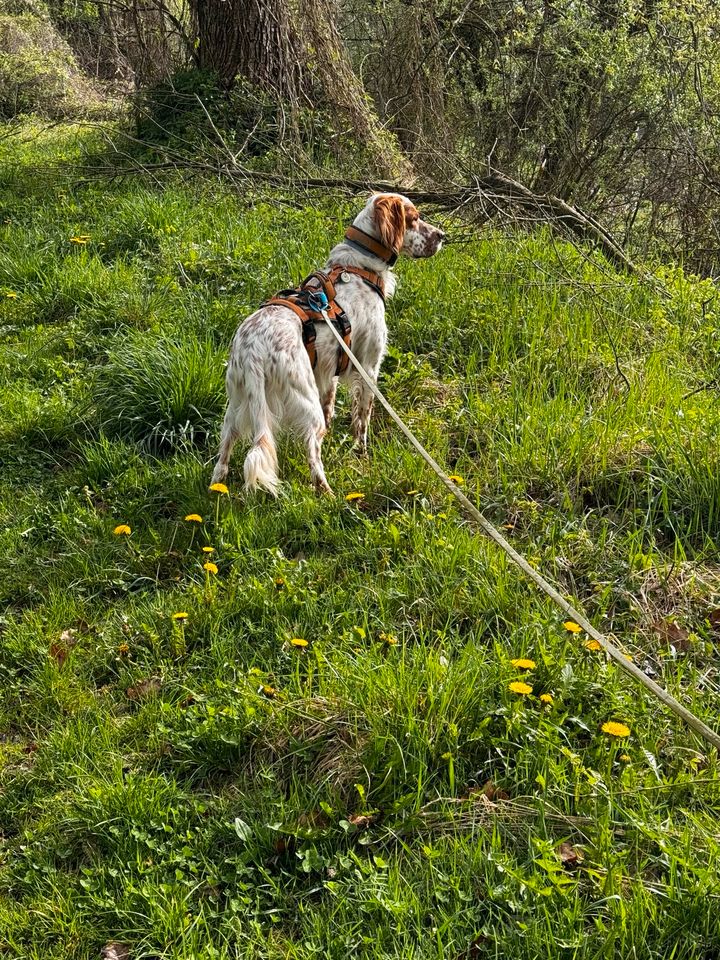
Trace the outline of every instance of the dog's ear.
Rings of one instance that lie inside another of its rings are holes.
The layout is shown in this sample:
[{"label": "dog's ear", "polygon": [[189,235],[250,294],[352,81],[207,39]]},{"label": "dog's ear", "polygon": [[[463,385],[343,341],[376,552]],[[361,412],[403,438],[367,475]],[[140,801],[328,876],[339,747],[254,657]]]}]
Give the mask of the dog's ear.
[{"label": "dog's ear", "polygon": [[375,197],[374,208],[374,219],[380,238],[384,244],[397,252],[401,249],[405,235],[406,223],[404,204],[403,200],[396,195],[380,194]]}]

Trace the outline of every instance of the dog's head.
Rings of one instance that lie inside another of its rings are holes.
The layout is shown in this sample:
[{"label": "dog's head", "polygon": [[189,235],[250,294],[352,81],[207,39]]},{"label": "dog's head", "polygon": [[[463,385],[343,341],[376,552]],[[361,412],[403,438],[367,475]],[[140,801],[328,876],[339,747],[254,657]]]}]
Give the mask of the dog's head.
[{"label": "dog's head", "polygon": [[364,209],[355,221],[357,227],[367,233],[378,238],[382,243],[396,252],[412,258],[424,258],[433,256],[440,250],[444,236],[444,232],[421,219],[418,210],[409,199],[399,194],[377,193],[370,197]]}]

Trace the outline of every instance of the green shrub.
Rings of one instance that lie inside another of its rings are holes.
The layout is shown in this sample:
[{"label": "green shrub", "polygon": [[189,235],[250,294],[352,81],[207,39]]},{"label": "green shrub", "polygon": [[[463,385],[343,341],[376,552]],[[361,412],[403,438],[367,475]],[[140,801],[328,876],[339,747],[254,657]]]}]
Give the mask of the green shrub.
[{"label": "green shrub", "polygon": [[185,70],[176,74],[168,80],[147,89],[139,96],[137,108],[136,131],[138,139],[151,146],[164,146],[182,150],[202,140],[218,143],[214,127],[230,140],[245,142],[245,149],[251,156],[263,153],[279,139],[275,117],[277,108],[268,97],[244,81],[239,80],[230,92],[222,89],[215,75],[209,71]]},{"label": "green shrub", "polygon": [[293,106],[280,103],[245,79],[237,78],[229,90],[222,87],[212,72],[191,69],[178,72],[169,79],[142,91],[136,102],[135,136],[148,151],[190,156],[196,160],[199,153],[212,156],[217,152],[227,162],[227,148],[242,154],[244,158],[265,158],[267,163],[274,167],[281,141],[285,150],[291,145],[320,164],[328,159],[328,118],[321,109],[299,110]]},{"label": "green shrub", "polygon": [[102,113],[103,105],[99,93],[79,68],[70,47],[59,35],[50,20],[42,14],[29,12],[16,15],[0,13],[0,117],[6,119],[25,113],[36,113],[49,118],[57,118]]}]

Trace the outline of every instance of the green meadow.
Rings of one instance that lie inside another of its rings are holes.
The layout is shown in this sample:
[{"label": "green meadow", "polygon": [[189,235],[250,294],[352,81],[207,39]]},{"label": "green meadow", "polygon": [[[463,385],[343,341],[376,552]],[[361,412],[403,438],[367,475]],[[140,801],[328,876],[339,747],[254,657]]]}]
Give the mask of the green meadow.
[{"label": "green meadow", "polygon": [[[299,195],[291,203],[251,187],[183,176],[92,178],[78,166],[97,146],[94,133],[64,124],[43,130],[29,122],[0,134],[0,686],[0,956],[28,960],[91,960],[109,940],[128,945],[130,956],[190,960],[245,958],[474,958],[647,958],[711,960],[720,950],[720,786],[717,754],[598,651],[468,521],[380,409],[373,418],[367,461],[351,450],[348,395],[342,393],[323,457],[335,500],[312,494],[302,448],[288,440],[281,447],[283,490],[279,500],[242,494],[242,447],[237,448],[225,494],[208,491],[224,402],[224,363],[234,329],[260,301],[318,266],[363,199]],[[379,386],[439,462],[508,538],[640,666],[712,727],[720,728],[720,407],[718,396],[720,299],[714,284],[685,275],[681,266],[646,264],[647,277],[630,277],[550,233],[477,229],[428,210],[452,241],[433,261],[398,264],[399,289],[387,312],[391,343]],[[625,737],[602,731],[606,723],[625,725]]]}]

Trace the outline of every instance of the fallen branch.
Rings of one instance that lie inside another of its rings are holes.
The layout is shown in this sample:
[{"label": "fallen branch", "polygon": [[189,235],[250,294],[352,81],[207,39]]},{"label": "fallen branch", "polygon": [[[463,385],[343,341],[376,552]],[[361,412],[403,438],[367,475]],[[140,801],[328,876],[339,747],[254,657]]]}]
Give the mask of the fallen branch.
[{"label": "fallen branch", "polygon": [[[609,231],[593,217],[556,196],[536,193],[518,181],[497,170],[490,170],[471,184],[430,185],[423,188],[404,187],[385,180],[330,177],[304,174],[287,175],[251,169],[241,163],[224,142],[213,126],[213,130],[220,139],[218,159],[197,159],[168,148],[164,150],[167,161],[143,164],[123,154],[128,164],[119,168],[113,165],[80,168],[87,179],[132,174],[157,174],[163,172],[192,171],[238,182],[262,184],[289,192],[329,190],[353,195],[370,191],[401,192],[418,204],[426,204],[476,219],[489,220],[498,215],[509,215],[516,219],[546,224],[570,237],[594,244],[618,269],[636,275],[641,273]],[[122,136],[129,143],[148,147],[125,131]]]}]

